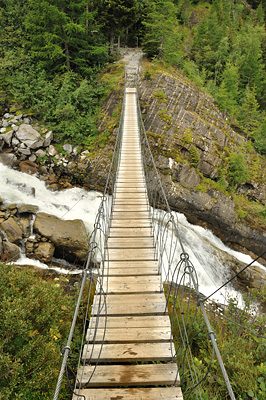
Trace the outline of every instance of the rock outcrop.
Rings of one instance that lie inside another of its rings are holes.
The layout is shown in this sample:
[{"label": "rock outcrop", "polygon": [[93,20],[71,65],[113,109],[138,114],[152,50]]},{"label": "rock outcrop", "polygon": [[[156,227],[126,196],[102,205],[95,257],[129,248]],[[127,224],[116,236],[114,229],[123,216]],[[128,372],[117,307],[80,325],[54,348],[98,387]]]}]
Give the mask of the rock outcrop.
[{"label": "rock outcrop", "polygon": [[67,221],[63,221],[52,215],[42,213],[38,213],[38,207],[34,205],[28,204],[19,205],[15,204],[5,206],[0,198],[0,260],[14,262],[18,260],[22,251],[24,251],[27,257],[33,259],[38,260],[49,265],[52,264],[54,258],[64,259],[70,263],[77,265],[82,265],[86,257],[88,250],[88,244],[87,235],[84,224],[81,220]]},{"label": "rock outcrop", "polygon": [[252,220],[248,221],[240,218],[233,197],[216,189],[218,181],[223,177],[227,185],[228,157],[233,151],[237,152],[241,151],[246,154],[247,164],[251,170],[257,161],[256,174],[251,175],[248,184],[238,187],[238,194],[242,193],[250,199],[264,205],[266,204],[266,160],[261,158],[258,166],[258,156],[252,148],[249,153],[244,149],[249,146],[247,139],[232,129],[225,115],[220,112],[213,99],[200,90],[181,74],[177,72],[175,76],[161,73],[150,73],[154,76],[139,80],[139,90],[140,100],[145,127],[155,161],[165,188],[167,198],[172,209],[184,213],[190,222],[199,224],[209,228],[226,243],[234,248],[250,251],[258,255],[266,249],[266,235],[260,227],[255,226]]},{"label": "rock outcrop", "polygon": [[84,224],[81,220],[64,221],[54,216],[44,213],[38,213],[33,226],[33,231],[52,242],[55,247],[55,251],[59,257],[70,258],[74,259],[85,260],[88,250],[88,241]]}]

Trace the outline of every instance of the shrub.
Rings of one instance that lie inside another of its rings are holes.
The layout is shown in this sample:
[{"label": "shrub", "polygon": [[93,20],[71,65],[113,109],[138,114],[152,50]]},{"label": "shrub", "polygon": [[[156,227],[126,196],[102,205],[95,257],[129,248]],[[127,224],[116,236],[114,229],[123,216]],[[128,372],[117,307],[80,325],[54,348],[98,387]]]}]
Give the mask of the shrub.
[{"label": "shrub", "polygon": [[[0,288],[1,295],[0,304],[0,398],[6,399],[43,400],[52,398],[61,364],[60,347],[65,343],[72,318],[70,312],[73,305],[73,298],[64,294],[57,280],[48,282],[39,277],[33,272],[23,268],[15,268],[1,263]],[[60,399],[67,398],[67,389],[63,386]]]},{"label": "shrub", "polygon": [[249,175],[248,167],[246,163],[245,157],[243,153],[233,153],[229,158],[229,172],[231,183],[235,186],[246,183],[248,179]]}]

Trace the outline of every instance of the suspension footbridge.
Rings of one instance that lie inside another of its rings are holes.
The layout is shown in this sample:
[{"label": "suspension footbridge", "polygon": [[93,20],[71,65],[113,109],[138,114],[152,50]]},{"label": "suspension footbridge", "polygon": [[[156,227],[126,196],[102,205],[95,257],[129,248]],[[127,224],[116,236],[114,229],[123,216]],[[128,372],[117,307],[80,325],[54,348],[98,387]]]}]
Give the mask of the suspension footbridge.
[{"label": "suspension footbridge", "polygon": [[[198,288],[197,276],[182,243],[179,233],[178,224],[169,207],[153,158],[142,121],[136,85],[131,74],[130,84],[125,89],[121,119],[114,152],[104,193],[90,241],[90,249],[84,270],[68,342],[63,350],[63,360],[53,400],[58,400],[64,372],[69,375],[68,361],[72,348],[80,347],[72,395],[73,400],[141,399],[146,400],[167,399],[184,399],[180,386],[180,375],[184,382],[185,368],[189,370],[188,394],[193,393],[195,399],[202,399],[199,379],[197,375],[190,346],[190,333],[197,311],[201,309],[207,325],[206,337],[212,343],[213,353],[216,352],[231,399],[235,398],[217,347],[215,335],[209,323]],[[80,307],[83,311],[83,336],[73,344]],[[190,313],[192,298],[197,299],[197,307],[193,307]],[[84,291],[86,299],[84,304]]]}]

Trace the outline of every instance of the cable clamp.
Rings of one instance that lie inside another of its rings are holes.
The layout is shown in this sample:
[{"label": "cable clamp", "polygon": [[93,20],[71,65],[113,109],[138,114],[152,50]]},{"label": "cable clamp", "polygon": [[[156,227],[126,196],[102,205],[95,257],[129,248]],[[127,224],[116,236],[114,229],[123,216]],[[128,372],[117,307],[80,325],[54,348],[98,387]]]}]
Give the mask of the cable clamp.
[{"label": "cable clamp", "polygon": [[210,331],[209,333],[208,331],[208,338],[211,342],[211,335],[213,335],[215,342],[217,339],[217,337],[214,331]]},{"label": "cable clamp", "polygon": [[61,351],[61,355],[63,356],[66,350],[69,350],[69,354],[71,350],[70,346],[65,346]]}]

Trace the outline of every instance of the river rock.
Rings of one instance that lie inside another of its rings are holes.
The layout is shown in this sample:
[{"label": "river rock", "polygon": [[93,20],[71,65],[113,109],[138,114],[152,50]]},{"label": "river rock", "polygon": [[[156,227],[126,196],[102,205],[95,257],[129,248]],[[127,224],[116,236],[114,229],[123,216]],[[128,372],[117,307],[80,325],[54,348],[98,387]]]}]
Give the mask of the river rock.
[{"label": "river rock", "polygon": [[45,263],[49,263],[52,259],[53,255],[54,255],[55,247],[52,243],[48,242],[39,242],[37,246],[34,251],[34,254],[38,260]]},{"label": "river rock", "polygon": [[17,161],[17,158],[14,154],[10,153],[1,153],[0,156],[0,162],[5,165],[7,166],[14,167]]},{"label": "river rock", "polygon": [[36,214],[38,212],[39,208],[38,206],[29,204],[18,205],[18,210],[19,214],[27,213],[32,214]]},{"label": "river rock", "polygon": [[18,223],[22,231],[22,234],[23,238],[26,238],[30,236],[31,232],[31,227],[30,220],[27,218],[21,218]]},{"label": "river rock", "polygon": [[44,141],[40,134],[30,125],[28,124],[21,124],[16,134],[17,138],[29,148],[32,149],[37,149],[43,146]]},{"label": "river rock", "polygon": [[11,217],[6,220],[1,222],[0,225],[0,227],[4,232],[7,236],[8,240],[12,243],[19,243],[22,239],[22,230],[18,224],[14,219],[15,218]]},{"label": "river rock", "polygon": [[57,155],[57,151],[53,145],[50,145],[48,148],[48,154],[52,157],[56,155]]},{"label": "river rock", "polygon": [[2,137],[7,145],[10,146],[11,146],[11,141],[13,136],[13,132],[11,131],[8,132],[2,135]]},{"label": "river rock", "polygon": [[66,144],[63,145],[63,150],[67,152],[69,154],[71,154],[73,150],[73,148],[71,144],[66,143]]},{"label": "river rock", "polygon": [[55,246],[55,256],[60,257],[65,256],[72,261],[77,257],[80,261],[85,261],[88,250],[88,243],[87,236],[84,224],[81,220],[65,221],[61,220],[55,216],[44,213],[38,213],[33,226],[34,231],[50,240]]},{"label": "river rock", "polygon": [[13,262],[17,261],[20,257],[20,248],[16,245],[15,244],[4,241],[3,242],[3,254],[2,259],[6,262]]},{"label": "river rock", "polygon": [[54,132],[50,131],[47,133],[46,134],[43,146],[45,147],[49,147],[53,139],[53,133]]},{"label": "river rock", "polygon": [[39,158],[43,158],[46,154],[46,152],[42,149],[40,149],[36,151],[35,155]]},{"label": "river rock", "polygon": [[21,161],[19,164],[21,172],[26,173],[32,175],[36,173],[36,171],[37,165],[34,163],[28,160],[24,160],[26,161]]}]

